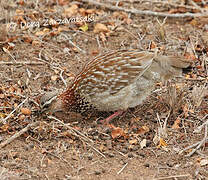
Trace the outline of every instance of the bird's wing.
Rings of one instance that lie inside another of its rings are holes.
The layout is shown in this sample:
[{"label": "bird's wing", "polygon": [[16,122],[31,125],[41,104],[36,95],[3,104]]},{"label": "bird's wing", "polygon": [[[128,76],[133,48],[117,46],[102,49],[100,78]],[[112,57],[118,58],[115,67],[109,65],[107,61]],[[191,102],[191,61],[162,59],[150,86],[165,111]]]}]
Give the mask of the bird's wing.
[{"label": "bird's wing", "polygon": [[120,50],[118,51],[114,51],[101,56],[96,57],[96,58],[88,63],[83,70],[77,77],[76,79],[78,86],[77,86],[80,91],[92,95],[96,93],[101,93],[107,90],[111,94],[115,94],[123,88],[127,86],[141,76],[151,65],[152,61],[154,57],[154,53],[138,51],[136,50]]}]

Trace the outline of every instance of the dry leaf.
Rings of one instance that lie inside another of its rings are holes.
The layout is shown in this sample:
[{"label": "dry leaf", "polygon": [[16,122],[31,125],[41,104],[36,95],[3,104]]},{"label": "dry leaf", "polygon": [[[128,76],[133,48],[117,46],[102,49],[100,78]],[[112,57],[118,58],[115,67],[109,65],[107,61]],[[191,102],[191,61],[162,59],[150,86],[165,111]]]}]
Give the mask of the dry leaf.
[{"label": "dry leaf", "polygon": [[100,35],[100,39],[104,42],[107,40],[105,34],[101,32]]},{"label": "dry leaf", "polygon": [[107,28],[107,26],[106,25],[99,23],[97,23],[94,28],[93,32],[96,33],[102,33],[100,32],[106,33],[111,31]]},{"label": "dry leaf", "polygon": [[106,149],[104,145],[102,143],[99,148],[100,151],[102,152]]},{"label": "dry leaf", "polygon": [[179,129],[180,127],[181,118],[180,120],[179,116],[175,121],[172,127],[174,129]]},{"label": "dry leaf", "polygon": [[126,137],[126,134],[125,134],[123,129],[119,127],[114,127],[114,129],[112,131],[111,135],[113,139],[120,137],[123,137],[121,136]]},{"label": "dry leaf", "polygon": [[16,9],[16,14],[20,15],[24,15],[24,10],[18,9]]},{"label": "dry leaf", "polygon": [[141,126],[143,127],[139,128],[137,133],[140,134],[138,135],[144,134],[148,132],[149,132],[150,128],[149,130],[149,127],[145,126]]},{"label": "dry leaf", "polygon": [[153,139],[153,143],[156,145],[159,143],[160,139],[158,135],[156,134]]},{"label": "dry leaf", "polygon": [[137,139],[133,139],[128,141],[130,142],[128,143],[133,144],[137,144],[138,140]]},{"label": "dry leaf", "polygon": [[4,125],[0,127],[0,132],[6,132],[9,128],[10,127],[9,124],[4,124]]},{"label": "dry leaf", "polygon": [[58,4],[62,6],[66,5],[70,2],[67,0],[58,0]]},{"label": "dry leaf", "polygon": [[162,146],[162,147],[166,147],[167,145],[167,144],[162,137],[161,139],[160,137],[159,143],[160,144],[156,147],[159,148]]},{"label": "dry leaf", "polygon": [[99,54],[99,52],[96,48],[96,50],[94,50],[90,53],[94,56],[95,56]]},{"label": "dry leaf", "polygon": [[5,97],[5,95],[4,94],[0,94],[0,99],[6,98]]},{"label": "dry leaf", "polygon": [[20,114],[18,118],[21,122],[22,121],[25,119],[25,115],[24,114]]},{"label": "dry leaf", "polygon": [[157,46],[155,42],[153,40],[150,45],[150,49],[155,49]]},{"label": "dry leaf", "polygon": [[86,12],[86,14],[93,14],[97,11],[94,9],[87,9]]},{"label": "dry leaf", "polygon": [[34,34],[37,36],[42,36],[46,34],[44,31],[38,31]]},{"label": "dry leaf", "polygon": [[41,42],[37,40],[33,40],[35,41],[32,41],[32,46],[41,46]]},{"label": "dry leaf", "polygon": [[84,32],[86,32],[88,29],[88,24],[87,23],[85,24],[78,29],[82,30]]},{"label": "dry leaf", "polygon": [[120,18],[122,20],[128,19],[128,14],[125,12],[117,11],[113,13],[113,17],[116,18]]},{"label": "dry leaf", "polygon": [[21,108],[21,110],[22,114],[27,115],[31,115],[31,110],[27,108]]},{"label": "dry leaf", "polygon": [[32,38],[28,36],[24,36],[26,37],[22,37],[24,38],[24,42],[31,43],[32,42]]},{"label": "dry leaf", "polygon": [[183,107],[184,116],[187,117],[188,117],[188,111],[189,113],[188,105],[186,103]]},{"label": "dry leaf", "polygon": [[57,75],[53,75],[52,77],[51,75],[51,80],[54,81],[56,81],[58,77]]},{"label": "dry leaf", "polygon": [[74,4],[68,8],[67,7],[64,11],[64,15],[67,17],[71,17],[77,13],[78,11],[78,5]]},{"label": "dry leaf", "polygon": [[103,42],[107,41],[106,36],[107,35],[101,32],[100,34],[100,38],[102,41]]}]

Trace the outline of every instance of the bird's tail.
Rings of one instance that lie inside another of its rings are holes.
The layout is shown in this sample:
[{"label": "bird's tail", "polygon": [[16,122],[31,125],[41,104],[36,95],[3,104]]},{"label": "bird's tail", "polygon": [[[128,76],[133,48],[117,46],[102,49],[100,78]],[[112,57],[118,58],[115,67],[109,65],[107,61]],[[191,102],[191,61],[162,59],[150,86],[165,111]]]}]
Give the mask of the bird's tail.
[{"label": "bird's tail", "polygon": [[189,60],[187,60],[182,57],[172,56],[161,56],[163,55],[156,57],[156,59],[155,59],[158,63],[159,64],[161,69],[161,73],[160,73],[163,80],[172,79],[170,78],[176,77],[180,77],[182,76],[182,72],[190,72],[191,68],[190,69],[192,62]]}]

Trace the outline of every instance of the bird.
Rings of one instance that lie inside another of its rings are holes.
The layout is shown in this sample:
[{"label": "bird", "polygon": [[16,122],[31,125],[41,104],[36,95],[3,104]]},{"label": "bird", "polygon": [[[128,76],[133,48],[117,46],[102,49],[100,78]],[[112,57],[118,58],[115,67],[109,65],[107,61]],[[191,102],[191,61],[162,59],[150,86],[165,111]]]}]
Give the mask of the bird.
[{"label": "bird", "polygon": [[81,71],[76,75],[74,79],[65,91],[59,94],[48,103],[46,103],[52,113],[59,111],[66,112],[76,112],[81,113],[93,108],[99,111],[116,112],[106,119],[107,123],[113,118],[121,114],[129,108],[139,105],[149,96],[154,89],[156,83],[166,81],[175,77],[181,77],[182,75],[183,69],[190,67],[191,63],[190,61],[181,56],[171,55],[162,55],[156,52],[146,51],[140,51],[136,49],[129,50],[117,50],[108,52],[98,56],[86,63]]}]

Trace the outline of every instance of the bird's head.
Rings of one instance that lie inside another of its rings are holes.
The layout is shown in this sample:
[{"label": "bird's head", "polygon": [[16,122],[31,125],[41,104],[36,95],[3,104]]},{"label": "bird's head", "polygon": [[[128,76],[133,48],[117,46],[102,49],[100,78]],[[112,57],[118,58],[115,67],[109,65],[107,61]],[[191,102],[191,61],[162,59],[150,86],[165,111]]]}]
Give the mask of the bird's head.
[{"label": "bird's head", "polygon": [[62,111],[63,110],[62,103],[61,99],[58,98],[59,94],[59,92],[58,91],[54,91],[52,92],[46,92],[40,99],[40,104],[41,112],[44,113],[49,113],[53,114],[53,113]]}]

